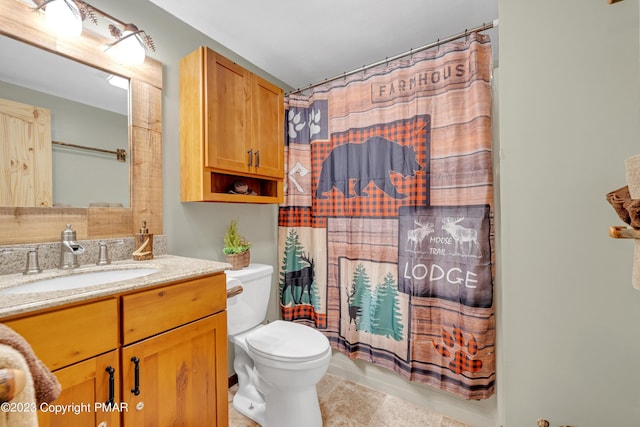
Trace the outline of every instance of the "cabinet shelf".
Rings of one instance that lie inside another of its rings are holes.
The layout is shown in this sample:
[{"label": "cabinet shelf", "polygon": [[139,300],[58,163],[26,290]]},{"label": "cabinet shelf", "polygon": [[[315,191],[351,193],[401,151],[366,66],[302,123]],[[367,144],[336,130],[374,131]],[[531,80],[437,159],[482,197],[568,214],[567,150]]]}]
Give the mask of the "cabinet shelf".
[{"label": "cabinet shelf", "polygon": [[[210,196],[214,201],[229,202],[260,203],[277,203],[282,200],[283,186],[282,180],[251,177],[221,173],[214,171],[208,171],[210,178],[212,191]],[[255,195],[229,193],[229,190],[237,180],[241,180],[247,183],[249,189],[255,191]]]},{"label": "cabinet shelf", "polygon": [[[283,180],[279,179],[261,178],[235,174],[224,173],[213,170],[209,168],[204,168],[204,186],[203,191],[194,193],[191,197],[185,197],[185,193],[182,196],[181,202],[216,202],[239,203],[268,204],[275,204],[282,203],[283,199]],[[245,182],[249,189],[253,190],[256,194],[252,195],[248,194],[236,194],[229,192],[236,180],[241,180]]]}]

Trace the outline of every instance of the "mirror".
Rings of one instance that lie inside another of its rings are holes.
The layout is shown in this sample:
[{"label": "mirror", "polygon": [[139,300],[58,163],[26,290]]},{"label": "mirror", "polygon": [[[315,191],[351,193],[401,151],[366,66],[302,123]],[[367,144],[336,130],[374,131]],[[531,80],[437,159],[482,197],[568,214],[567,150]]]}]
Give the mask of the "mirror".
[{"label": "mirror", "polygon": [[[86,208],[66,207],[14,207],[0,206],[0,245],[59,241],[61,231],[67,223],[73,224],[79,240],[132,236],[139,228],[142,221],[146,221],[148,228],[156,234],[163,233],[162,213],[162,64],[148,56],[142,65],[132,66],[117,63],[112,57],[104,52],[104,47],[112,41],[103,35],[84,30],[79,37],[65,39],[57,38],[49,33],[43,14],[34,13],[33,7],[20,1],[1,2],[0,13],[0,33],[33,46],[110,73],[128,78],[130,83],[128,126],[129,146],[129,169],[130,207],[90,207]],[[46,68],[41,75],[48,75]]]},{"label": "mirror", "polygon": [[[125,84],[124,88],[110,84],[108,78],[113,75],[7,37],[0,37],[0,98],[48,109],[51,115],[52,173],[51,177],[53,206],[87,207],[92,206],[130,206],[128,160],[120,161],[115,154],[120,150],[129,153],[128,120],[128,79],[120,78]],[[0,145],[18,142],[19,138],[11,139],[6,132],[0,136]],[[97,148],[105,151],[87,150],[79,147]]]}]

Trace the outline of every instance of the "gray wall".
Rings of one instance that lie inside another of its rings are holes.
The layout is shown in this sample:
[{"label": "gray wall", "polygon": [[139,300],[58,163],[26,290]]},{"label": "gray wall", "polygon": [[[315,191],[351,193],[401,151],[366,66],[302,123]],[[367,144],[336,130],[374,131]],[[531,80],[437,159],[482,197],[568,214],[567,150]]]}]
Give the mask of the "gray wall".
[{"label": "gray wall", "polygon": [[609,6],[606,0],[544,0],[538,1],[500,0],[499,140],[500,230],[498,265],[501,272],[501,309],[498,314],[500,363],[499,374],[501,425],[517,427],[535,425],[536,418],[547,418],[553,426],[565,424],[583,427],[638,426],[640,418],[640,371],[636,368],[640,352],[640,293],[631,286],[633,242],[608,238],[607,227],[622,223],[605,200],[604,194],[625,185],[624,159],[640,152],[639,40],[638,1],[625,1]]},{"label": "gray wall", "polygon": [[[277,205],[259,205],[212,203],[180,203],[179,104],[179,60],[202,45],[208,46],[254,72],[286,89],[291,90],[284,84],[214,41],[165,12],[148,1],[138,0],[92,0],[91,4],[125,21],[131,21],[153,37],[156,45],[156,52],[149,52],[151,56],[163,63],[163,196],[164,232],[168,238],[168,250],[170,254],[220,261],[225,261],[222,251],[224,231],[231,219],[238,219],[239,230],[252,244],[252,262],[276,265]],[[271,300],[270,319],[277,316],[275,300]]]},{"label": "gray wall", "polygon": [[[631,287],[632,242],[609,239],[606,228],[620,222],[606,202],[603,194],[624,185],[624,159],[637,153],[640,133],[639,104],[638,1],[628,0],[609,6],[605,0],[526,1],[504,0],[499,3],[500,66],[496,101],[500,112],[495,121],[497,197],[497,249],[498,397],[480,402],[469,402],[418,384],[407,383],[384,370],[336,354],[331,369],[355,380],[399,395],[476,426],[534,426],[537,418],[546,417],[553,425],[570,424],[582,427],[611,425],[634,426],[640,418],[640,371],[634,368],[640,349],[637,330],[640,326],[640,294]],[[221,246],[225,225],[233,218],[238,218],[241,231],[254,242],[253,260],[276,265],[276,206],[179,203],[178,60],[203,43],[226,54],[254,71],[261,72],[145,0],[96,0],[91,3],[120,18],[132,21],[152,35],[159,49],[155,56],[164,63],[163,152],[164,223],[170,253],[222,261]],[[276,316],[276,304],[272,298],[270,316]]]}]

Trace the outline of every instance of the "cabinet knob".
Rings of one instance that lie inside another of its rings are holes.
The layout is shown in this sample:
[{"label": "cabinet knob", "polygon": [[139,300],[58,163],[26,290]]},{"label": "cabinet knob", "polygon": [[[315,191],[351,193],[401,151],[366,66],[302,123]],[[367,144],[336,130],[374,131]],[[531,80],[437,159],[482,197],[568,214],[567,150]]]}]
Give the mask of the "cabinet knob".
[{"label": "cabinet knob", "polygon": [[248,153],[249,158],[248,165],[250,168],[253,164],[253,150],[251,149],[249,149],[247,153]]},{"label": "cabinet knob", "polygon": [[260,151],[256,151],[256,168],[259,168],[260,166]]}]

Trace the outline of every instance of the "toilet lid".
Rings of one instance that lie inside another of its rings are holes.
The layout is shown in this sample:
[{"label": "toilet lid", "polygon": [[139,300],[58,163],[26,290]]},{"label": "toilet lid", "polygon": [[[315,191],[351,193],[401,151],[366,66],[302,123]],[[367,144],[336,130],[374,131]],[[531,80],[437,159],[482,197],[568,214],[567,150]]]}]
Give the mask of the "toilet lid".
[{"label": "toilet lid", "polygon": [[314,360],[326,352],[329,347],[329,341],[322,333],[310,327],[292,322],[277,320],[266,325],[253,332],[246,337],[246,341],[250,350],[254,351],[263,357],[274,360],[287,360],[299,362]]}]

